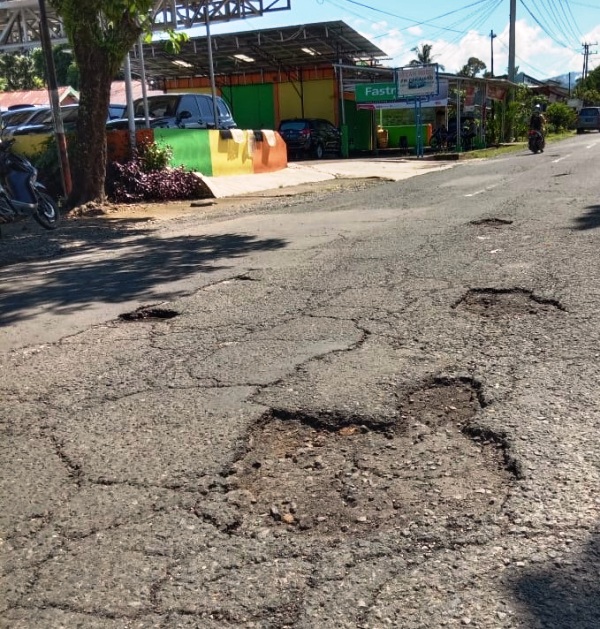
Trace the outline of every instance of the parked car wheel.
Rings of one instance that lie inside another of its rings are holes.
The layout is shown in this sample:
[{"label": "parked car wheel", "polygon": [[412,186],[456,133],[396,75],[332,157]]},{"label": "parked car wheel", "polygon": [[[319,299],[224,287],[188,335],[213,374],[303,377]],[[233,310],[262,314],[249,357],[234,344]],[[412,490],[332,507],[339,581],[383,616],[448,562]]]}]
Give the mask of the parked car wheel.
[{"label": "parked car wheel", "polygon": [[324,149],[323,145],[319,143],[320,144],[317,144],[314,151],[314,155],[316,159],[323,159],[324,155]]}]

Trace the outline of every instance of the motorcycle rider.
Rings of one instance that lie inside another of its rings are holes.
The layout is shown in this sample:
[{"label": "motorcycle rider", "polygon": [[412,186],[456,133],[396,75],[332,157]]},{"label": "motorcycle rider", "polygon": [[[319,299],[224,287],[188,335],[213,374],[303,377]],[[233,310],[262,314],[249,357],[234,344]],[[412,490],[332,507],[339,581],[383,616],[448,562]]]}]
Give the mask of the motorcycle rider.
[{"label": "motorcycle rider", "polygon": [[546,121],[541,108],[541,104],[536,104],[533,112],[531,116],[529,125],[529,129],[540,132],[545,137],[545,127]]}]

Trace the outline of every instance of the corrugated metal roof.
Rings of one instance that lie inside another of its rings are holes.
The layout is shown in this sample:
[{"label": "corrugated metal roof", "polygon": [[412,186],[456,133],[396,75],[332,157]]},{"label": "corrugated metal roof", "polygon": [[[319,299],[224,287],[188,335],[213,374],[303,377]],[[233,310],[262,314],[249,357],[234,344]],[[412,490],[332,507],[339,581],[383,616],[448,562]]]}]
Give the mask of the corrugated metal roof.
[{"label": "corrugated metal roof", "polygon": [[[0,92],[0,109],[5,110],[12,106],[24,105],[45,106],[49,106],[49,98],[47,89],[40,90],[18,91],[4,92]],[[70,104],[78,102],[79,97],[78,93],[70,87],[59,88],[59,102],[62,104]]]},{"label": "corrugated metal roof", "polygon": [[[375,65],[388,58],[386,53],[343,21],[331,21],[301,25],[212,35],[213,66],[216,75],[237,75],[247,73],[274,72],[296,72],[300,69],[337,63]],[[146,75],[150,79],[178,78],[210,75],[208,60],[207,37],[197,37],[183,44],[178,54],[169,53],[161,41],[144,45]],[[141,63],[135,55],[132,59],[132,69],[139,74]]]}]

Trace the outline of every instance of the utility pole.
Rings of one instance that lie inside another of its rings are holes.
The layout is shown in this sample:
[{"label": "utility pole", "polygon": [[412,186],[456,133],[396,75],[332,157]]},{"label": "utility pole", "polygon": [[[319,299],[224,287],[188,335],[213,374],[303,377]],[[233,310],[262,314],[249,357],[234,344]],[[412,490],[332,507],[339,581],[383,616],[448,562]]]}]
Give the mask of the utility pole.
[{"label": "utility pole", "polygon": [[583,63],[582,79],[587,79],[589,72],[589,58],[590,54],[598,54],[594,52],[590,52],[590,47],[599,45],[597,42],[592,44],[588,43],[583,43],[582,45],[584,50],[583,55],[584,58]]},{"label": "utility pole", "polygon": [[490,32],[491,58],[491,65],[490,72],[492,79],[494,76],[494,52],[493,41],[497,36],[493,31],[492,29]]},{"label": "utility pole", "polygon": [[62,181],[63,193],[66,199],[70,194],[72,189],[72,183],[68,156],[67,145],[63,122],[61,114],[56,73],[48,24],[45,2],[45,0],[38,0],[39,4],[40,20],[40,36],[46,68],[47,80],[47,85],[51,109],[53,117],[55,135],[59,156],[59,162]]},{"label": "utility pole", "polygon": [[515,82],[515,71],[516,41],[516,8],[517,0],[510,0],[510,14],[509,37],[509,46],[508,69],[508,77],[511,82]]}]

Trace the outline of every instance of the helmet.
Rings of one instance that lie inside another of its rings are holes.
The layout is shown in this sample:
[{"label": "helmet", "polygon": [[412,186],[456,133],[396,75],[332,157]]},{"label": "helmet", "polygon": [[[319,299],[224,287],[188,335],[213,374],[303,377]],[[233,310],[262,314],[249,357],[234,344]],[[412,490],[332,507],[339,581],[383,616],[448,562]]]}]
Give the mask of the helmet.
[{"label": "helmet", "polygon": [[534,108],[535,111],[537,112],[541,112],[541,106],[540,104],[536,104]]}]

